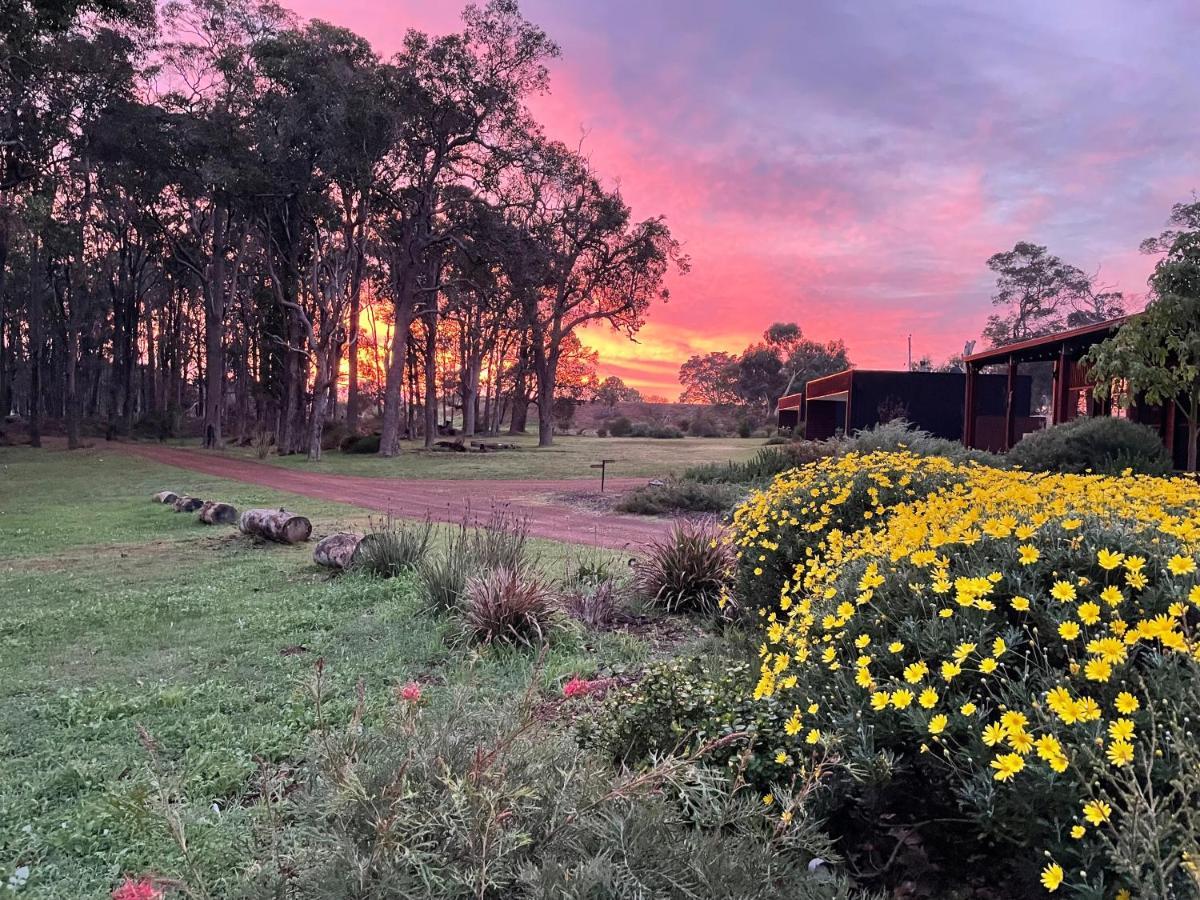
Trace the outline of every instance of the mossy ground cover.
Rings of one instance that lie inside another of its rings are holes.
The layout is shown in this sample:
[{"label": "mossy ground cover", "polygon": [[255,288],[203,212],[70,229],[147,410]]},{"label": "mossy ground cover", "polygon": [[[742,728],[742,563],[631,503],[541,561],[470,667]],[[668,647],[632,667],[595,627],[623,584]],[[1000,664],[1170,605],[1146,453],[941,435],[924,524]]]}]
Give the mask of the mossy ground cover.
[{"label": "mossy ground cover", "polygon": [[[303,749],[314,724],[315,709],[308,691],[317,658],[325,659],[327,689],[323,715],[344,721],[350,714],[358,680],[375,702],[409,679],[425,684],[429,702],[437,703],[441,688],[460,688],[500,696],[524,689],[536,664],[534,653],[461,647],[453,638],[454,621],[425,613],[413,579],[332,578],[311,564],[311,544],[291,547],[258,544],[225,527],[208,528],[149,501],[152,493],[165,487],[228,500],[239,506],[286,504],[312,517],[316,534],[365,523],[366,513],[151,464],[99,449],[77,452],[0,449],[0,882],[25,865],[29,876],[18,896],[65,898],[105,896],[122,873],[181,866],[162,819],[163,796],[189,820],[188,842],[209,883],[219,885],[239,871],[257,834],[253,801],[263,767],[304,767]],[[540,688],[556,694],[568,676],[637,668],[652,652],[649,642],[629,634],[572,632],[558,638],[537,669]],[[559,572],[589,550],[532,541],[543,568]],[[141,730],[174,776],[169,784],[155,784]]]}]

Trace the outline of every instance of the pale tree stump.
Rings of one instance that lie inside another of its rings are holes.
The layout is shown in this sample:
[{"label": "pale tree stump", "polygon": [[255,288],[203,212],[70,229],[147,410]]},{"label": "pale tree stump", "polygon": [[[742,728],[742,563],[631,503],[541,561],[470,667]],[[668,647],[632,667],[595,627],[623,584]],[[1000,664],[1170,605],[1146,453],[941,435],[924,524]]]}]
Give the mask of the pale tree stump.
[{"label": "pale tree stump", "polygon": [[212,501],[205,501],[199,510],[198,518],[201,523],[210,525],[221,524],[235,524],[239,518],[235,507],[227,503]]},{"label": "pale tree stump", "polygon": [[199,498],[181,496],[176,499],[172,505],[175,512],[192,512],[197,510],[203,505],[204,501]]},{"label": "pale tree stump", "polygon": [[334,533],[320,540],[314,548],[313,556],[314,564],[341,570],[349,569],[356,550],[362,538],[360,535],[351,533]]},{"label": "pale tree stump", "polygon": [[179,495],[172,491],[167,490],[156,493],[153,498],[155,501],[162,504],[174,504],[179,497]]},{"label": "pale tree stump", "polygon": [[306,518],[287,511],[282,509],[248,509],[241,514],[238,524],[240,530],[244,533],[256,536],[279,543],[290,544],[307,541],[311,535],[312,529],[311,522]]}]

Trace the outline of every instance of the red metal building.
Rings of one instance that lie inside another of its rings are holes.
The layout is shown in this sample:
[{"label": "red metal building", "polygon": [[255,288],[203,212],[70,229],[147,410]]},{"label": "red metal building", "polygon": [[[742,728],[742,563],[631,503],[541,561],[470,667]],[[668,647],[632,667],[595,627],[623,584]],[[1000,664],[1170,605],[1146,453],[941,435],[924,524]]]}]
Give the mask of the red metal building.
[{"label": "red metal building", "polygon": [[[1186,424],[1177,420],[1175,404],[1160,406],[1138,403],[1123,405],[1119,387],[1106,403],[1097,399],[1081,357],[1093,346],[1110,337],[1129,317],[1121,317],[976,353],[965,358],[966,374],[963,439],[965,446],[999,452],[1009,450],[1026,433],[1083,416],[1120,415],[1158,429],[1177,466],[1183,467]],[[987,409],[979,396],[981,379],[998,376],[981,374],[988,368],[1000,370],[1005,381],[1003,410]]]}]

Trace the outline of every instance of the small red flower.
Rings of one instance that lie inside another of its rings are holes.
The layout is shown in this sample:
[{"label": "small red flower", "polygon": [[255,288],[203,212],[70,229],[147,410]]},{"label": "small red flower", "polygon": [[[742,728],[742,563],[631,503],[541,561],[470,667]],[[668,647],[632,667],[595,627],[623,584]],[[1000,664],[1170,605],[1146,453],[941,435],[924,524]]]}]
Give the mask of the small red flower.
[{"label": "small red flower", "polygon": [[154,885],[152,881],[143,877],[135,880],[126,878],[124,882],[111,893],[112,900],[162,900],[164,893]]},{"label": "small red flower", "polygon": [[573,676],[563,687],[563,695],[568,698],[579,696],[585,696],[591,692],[595,687],[595,683],[589,680],[581,679],[577,676]]},{"label": "small red flower", "polygon": [[417,682],[411,681],[404,685],[400,691],[400,698],[411,703],[415,703],[420,701],[422,694],[420,685]]}]

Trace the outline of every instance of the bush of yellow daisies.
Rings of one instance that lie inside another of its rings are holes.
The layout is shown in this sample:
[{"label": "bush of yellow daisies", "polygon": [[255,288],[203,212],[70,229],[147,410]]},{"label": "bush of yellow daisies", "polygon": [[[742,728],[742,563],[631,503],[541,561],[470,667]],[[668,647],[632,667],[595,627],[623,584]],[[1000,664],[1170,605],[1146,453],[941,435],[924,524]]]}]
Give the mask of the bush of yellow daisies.
[{"label": "bush of yellow daisies", "polygon": [[1200,484],[1184,479],[1035,474],[899,453],[842,456],[783,474],[734,514],[743,595],[758,604],[765,634],[756,696],[793,710],[774,758],[802,769],[816,746],[842,755],[849,774],[833,819],[892,832],[906,823],[928,850],[1003,880],[1016,897],[1032,889],[1089,898],[1198,895],[1195,809],[1200,808],[1200,757],[1192,729],[1200,648]]}]

